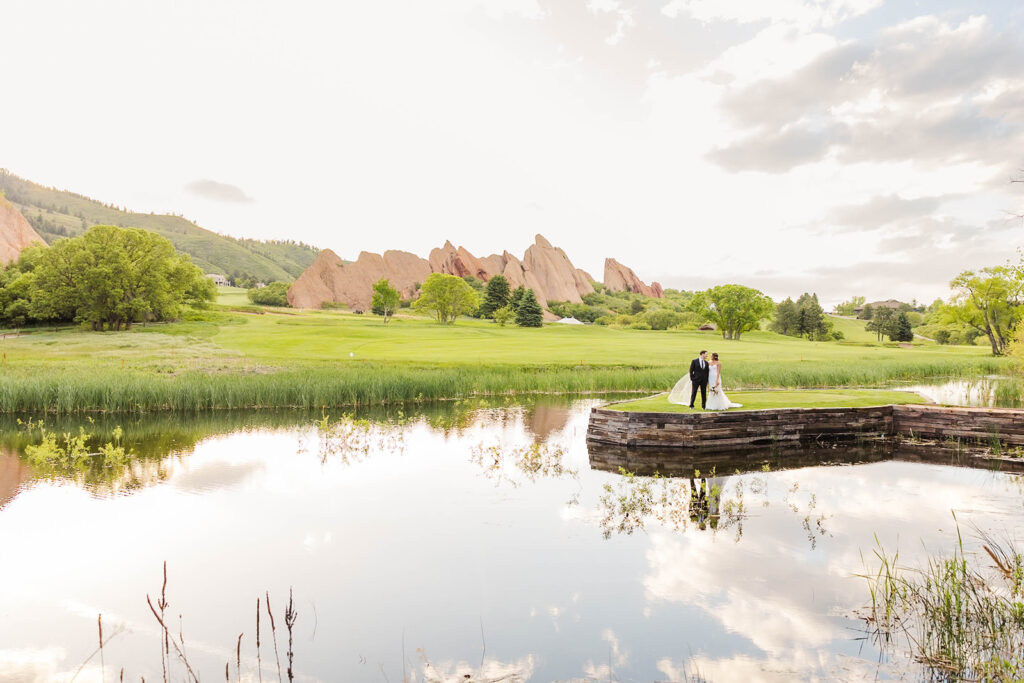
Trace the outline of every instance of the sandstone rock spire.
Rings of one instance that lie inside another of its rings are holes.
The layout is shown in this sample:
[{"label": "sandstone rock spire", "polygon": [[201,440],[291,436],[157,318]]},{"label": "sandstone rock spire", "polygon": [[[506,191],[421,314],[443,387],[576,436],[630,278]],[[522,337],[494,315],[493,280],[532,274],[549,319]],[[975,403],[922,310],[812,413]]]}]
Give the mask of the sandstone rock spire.
[{"label": "sandstone rock spire", "polygon": [[27,220],[7,198],[0,194],[0,265],[6,265],[17,260],[22,249],[34,243],[45,245],[45,241],[32,227]]}]

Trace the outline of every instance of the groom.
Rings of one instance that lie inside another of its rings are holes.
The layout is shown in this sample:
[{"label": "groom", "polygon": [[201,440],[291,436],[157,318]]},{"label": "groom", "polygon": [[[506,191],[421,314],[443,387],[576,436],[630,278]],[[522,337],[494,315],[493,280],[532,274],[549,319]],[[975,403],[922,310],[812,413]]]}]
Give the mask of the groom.
[{"label": "groom", "polygon": [[706,402],[709,377],[709,365],[706,358],[707,350],[701,350],[698,358],[693,360],[690,365],[689,374],[692,386],[691,396],[689,408],[693,410],[698,388],[700,389],[702,409],[706,409]]}]

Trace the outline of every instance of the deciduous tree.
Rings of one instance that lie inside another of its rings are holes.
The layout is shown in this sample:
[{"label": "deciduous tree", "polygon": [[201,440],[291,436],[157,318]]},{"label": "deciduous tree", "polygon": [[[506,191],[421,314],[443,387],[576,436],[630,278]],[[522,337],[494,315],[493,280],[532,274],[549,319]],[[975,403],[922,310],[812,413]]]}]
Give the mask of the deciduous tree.
[{"label": "deciduous tree", "polygon": [[400,304],[400,294],[397,289],[391,286],[389,280],[385,278],[380,280],[373,285],[373,293],[371,305],[373,314],[382,316],[385,324],[387,324]]},{"label": "deciduous tree", "polygon": [[695,298],[695,305],[704,315],[718,326],[722,333],[724,339],[740,339],[742,333],[759,327],[761,320],[773,313],[774,305],[771,299],[758,290],[740,285],[731,284],[718,286],[699,293]]},{"label": "deciduous tree", "polygon": [[416,310],[431,314],[440,324],[452,324],[459,315],[468,314],[476,310],[479,302],[479,297],[472,287],[460,277],[438,273],[431,273],[422,285],[419,298],[413,302],[413,306]]}]

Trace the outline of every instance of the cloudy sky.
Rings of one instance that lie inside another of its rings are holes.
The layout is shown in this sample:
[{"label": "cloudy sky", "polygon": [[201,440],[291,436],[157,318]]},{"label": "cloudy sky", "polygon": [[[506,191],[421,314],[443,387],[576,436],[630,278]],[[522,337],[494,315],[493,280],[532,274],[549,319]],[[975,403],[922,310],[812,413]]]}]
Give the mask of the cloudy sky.
[{"label": "cloudy sky", "polygon": [[829,303],[853,294],[927,300],[943,294],[956,271],[1016,259],[1024,226],[1009,214],[1024,212],[1024,185],[1009,184],[1024,162],[1024,7],[1015,2],[879,0],[474,0],[362,2],[219,0],[0,0],[5,93],[0,111],[0,165],[22,176],[142,211],[182,213],[207,228],[236,236],[301,239],[353,259],[362,250],[406,249],[423,255],[448,239],[477,253],[522,252],[540,231],[600,280],[605,256],[614,256],[646,278],[689,289],[734,281],[759,287],[777,298],[816,290]]}]

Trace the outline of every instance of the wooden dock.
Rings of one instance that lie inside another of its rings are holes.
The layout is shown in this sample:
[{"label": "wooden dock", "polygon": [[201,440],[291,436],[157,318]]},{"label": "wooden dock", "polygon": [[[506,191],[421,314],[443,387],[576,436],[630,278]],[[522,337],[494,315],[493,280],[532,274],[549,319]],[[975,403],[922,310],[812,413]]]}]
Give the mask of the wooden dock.
[{"label": "wooden dock", "polygon": [[762,446],[774,444],[849,441],[861,439],[900,436],[942,440],[991,443],[1013,446],[1024,446],[1024,410],[971,408],[930,405],[889,405],[863,408],[800,408],[742,411],[675,413],[629,412],[607,407],[595,408],[591,411],[587,435],[588,444],[618,445],[630,448],[697,449],[704,451],[724,450],[747,446]]}]

